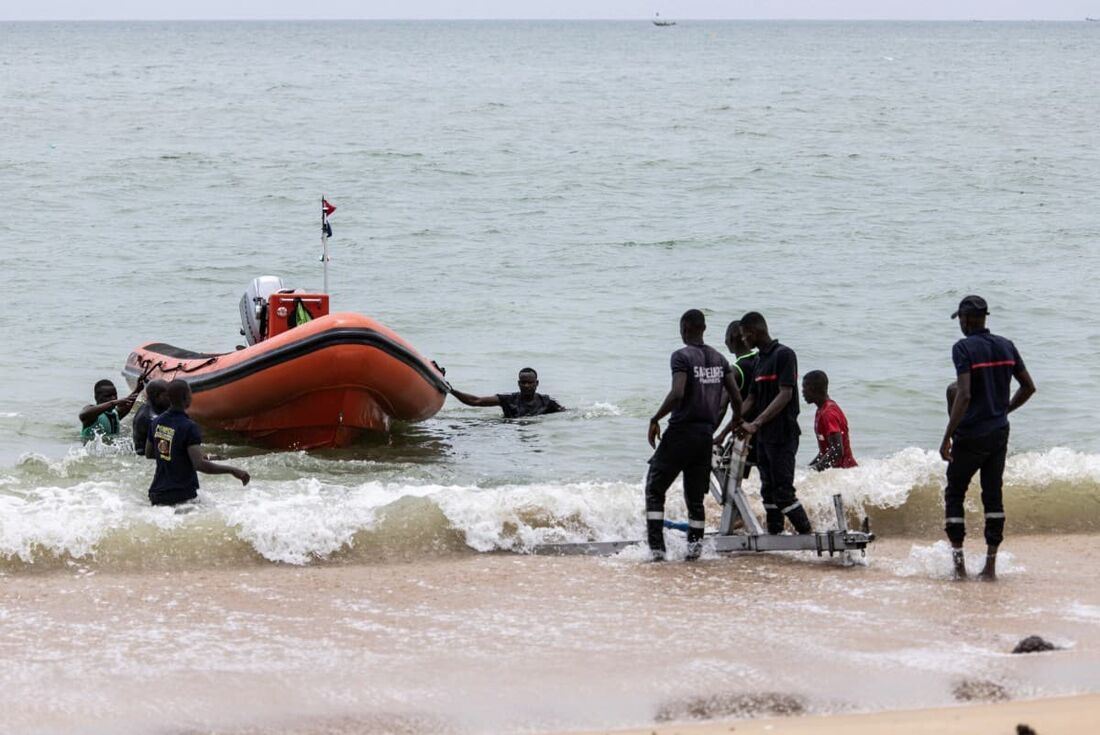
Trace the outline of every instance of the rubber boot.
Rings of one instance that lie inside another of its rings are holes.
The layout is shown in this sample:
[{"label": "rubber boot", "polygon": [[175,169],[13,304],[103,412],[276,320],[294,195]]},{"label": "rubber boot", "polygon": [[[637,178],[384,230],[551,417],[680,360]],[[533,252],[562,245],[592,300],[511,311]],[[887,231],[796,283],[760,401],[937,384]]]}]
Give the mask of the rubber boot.
[{"label": "rubber boot", "polygon": [[987,555],[985,564],[982,570],[979,574],[979,579],[986,581],[996,581],[996,563],[998,548],[997,546],[990,546],[987,550]]},{"label": "rubber boot", "polygon": [[767,532],[773,535],[777,535],[782,533],[784,529],[784,524],[785,520],[783,514],[777,509],[766,509],[766,522]]},{"label": "rubber boot", "polygon": [[809,534],[813,533],[812,525],[804,508],[800,506],[787,513],[787,517],[798,534]]},{"label": "rubber boot", "polygon": [[964,580],[968,577],[965,565],[965,558],[963,548],[960,546],[952,549],[953,575],[956,580]]},{"label": "rubber boot", "polygon": [[702,549],[703,529],[689,528],[687,536],[687,551],[685,557],[685,561],[695,561],[700,557]]},{"label": "rubber boot", "polygon": [[647,538],[652,561],[664,561],[666,551],[664,537],[664,525],[663,520],[647,519]]}]

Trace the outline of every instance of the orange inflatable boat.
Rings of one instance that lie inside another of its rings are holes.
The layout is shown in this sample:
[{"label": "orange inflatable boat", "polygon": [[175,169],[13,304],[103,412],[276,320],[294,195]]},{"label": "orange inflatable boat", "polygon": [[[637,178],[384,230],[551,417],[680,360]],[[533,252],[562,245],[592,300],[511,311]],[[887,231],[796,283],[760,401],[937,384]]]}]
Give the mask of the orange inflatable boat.
[{"label": "orange inflatable boat", "polygon": [[449,389],[441,369],[416,351],[396,333],[368,317],[354,313],[328,313],[328,295],[286,292],[278,278],[266,277],[268,284],[257,278],[241,301],[243,333],[251,345],[229,353],[198,353],[161,343],[148,343],[131,352],[122,373],[132,386],[140,377],[187,380],[194,396],[189,415],[203,426],[241,433],[251,440],[280,449],[301,449],[345,446],[363,431],[387,431],[392,420],[415,422],[432,417],[441,407]]}]

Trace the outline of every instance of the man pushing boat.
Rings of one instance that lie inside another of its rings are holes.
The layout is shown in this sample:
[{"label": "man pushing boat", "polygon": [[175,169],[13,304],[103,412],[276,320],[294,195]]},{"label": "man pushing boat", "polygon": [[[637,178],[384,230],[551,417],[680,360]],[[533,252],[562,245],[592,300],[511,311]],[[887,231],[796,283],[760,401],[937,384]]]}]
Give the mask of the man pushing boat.
[{"label": "man pushing boat", "polygon": [[537,393],[539,382],[537,373],[534,368],[526,367],[518,371],[518,392],[508,394],[504,393],[480,397],[451,388],[451,394],[465,405],[480,407],[500,406],[505,418],[516,418],[529,417],[560,412],[567,410],[549,395]]}]

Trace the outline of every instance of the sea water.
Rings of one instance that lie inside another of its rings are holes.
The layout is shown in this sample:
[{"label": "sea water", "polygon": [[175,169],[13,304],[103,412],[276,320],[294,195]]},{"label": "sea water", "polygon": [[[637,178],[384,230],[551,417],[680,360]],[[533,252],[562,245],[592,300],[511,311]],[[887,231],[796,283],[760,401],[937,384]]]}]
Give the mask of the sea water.
[{"label": "sea water", "polygon": [[[97,541],[141,518],[150,467],[120,450],[77,446],[78,414],[98,378],[115,378],[131,348],[154,339],[201,351],[231,350],[239,343],[237,301],[251,277],[272,272],[305,289],[321,287],[318,211],[322,192],[335,204],[331,293],[335,308],[373,315],[445,367],[454,386],[479,395],[513,390],[519,367],[537,367],[544,390],[574,410],[564,415],[514,423],[450,400],[436,418],[343,451],[273,455],[211,437],[255,477],[245,493],[223,477],[203,481],[208,506],[268,518],[297,504],[332,512],[344,528],[313,547],[308,528],[283,527],[301,551],[275,552],[247,533],[239,537],[267,558],[297,562],[343,550],[379,509],[404,497],[461,508],[471,524],[491,520],[469,509],[491,497],[537,509],[535,525],[551,526],[575,501],[593,505],[595,533],[612,535],[637,522],[637,492],[647,459],[646,422],[666,392],[680,313],[704,308],[710,342],[720,347],[725,324],[750,309],[765,313],[773,334],[798,352],[800,370],[828,371],[832,394],[848,414],[859,472],[802,479],[805,494],[850,488],[872,507],[898,507],[926,493],[918,528],[928,530],[943,469],[934,455],[946,417],[943,389],[954,377],[949,348],[959,335],[950,315],[961,296],[975,291],[991,302],[991,328],[1015,340],[1040,391],[1013,419],[1010,485],[1054,499],[1013,504],[1014,517],[1043,516],[1043,530],[1095,527],[1100,517],[1072,499],[1097,489],[1100,325],[1091,274],[1100,263],[1100,152],[1097,34],[1087,24],[695,23],[664,30],[637,23],[48,23],[0,25],[0,125],[6,132],[0,144],[0,255],[9,295],[0,354],[0,558],[94,553]],[[480,550],[512,545],[451,516],[446,522]],[[800,465],[813,457],[812,406],[803,406]],[[48,532],[33,521],[37,507],[59,527]],[[69,538],[70,514],[84,530]]]},{"label": "sea water", "polygon": [[[960,334],[949,315],[968,292],[988,299],[992,330],[1014,339],[1040,391],[1014,418],[1005,492],[1009,534],[1096,533],[1100,526],[1100,440],[1096,431],[1100,298],[1091,280],[1100,262],[1098,30],[1085,23],[686,23],[667,29],[626,22],[318,23],[0,23],[0,259],[7,296],[0,334],[0,572],[10,580],[49,570],[189,572],[261,565],[390,564],[527,550],[537,543],[640,535],[646,424],[669,386],[668,354],[678,347],[677,319],[688,307],[705,310],[709,342],[719,347],[726,322],[752,309],[765,313],[773,335],[797,350],[801,372],[823,368],[851,427],[858,470],[797,474],[798,489],[818,525],[829,522],[833,492],[884,535],[929,545],[940,537],[943,464],[935,453],[946,419],[944,388],[954,377],[949,350]],[[480,395],[513,390],[520,367],[537,367],[543,390],[572,409],[566,414],[515,422],[450,400],[435,418],[337,451],[274,453],[211,433],[211,448],[253,474],[248,489],[225,477],[204,477],[199,510],[184,515],[146,505],[151,466],[121,444],[79,446],[77,414],[100,377],[116,379],[131,348],[155,340],[201,351],[230,351],[240,342],[237,301],[252,277],[275,273],[301,289],[320,289],[319,199],[335,203],[331,290],[334,308],[372,315],[445,367],[454,387]],[[803,407],[800,467],[813,456],[812,407]],[[683,516],[682,501],[671,497],[669,515]]]}]

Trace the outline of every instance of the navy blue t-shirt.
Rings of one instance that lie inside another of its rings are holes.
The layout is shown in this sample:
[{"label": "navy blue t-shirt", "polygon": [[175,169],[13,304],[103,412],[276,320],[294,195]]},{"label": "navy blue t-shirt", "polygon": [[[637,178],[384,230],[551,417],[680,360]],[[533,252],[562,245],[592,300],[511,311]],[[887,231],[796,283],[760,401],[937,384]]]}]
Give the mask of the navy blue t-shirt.
[{"label": "navy blue t-shirt", "polygon": [[983,436],[1008,426],[1008,407],[1011,396],[1011,382],[1013,377],[1021,374],[1025,369],[1023,361],[1014,344],[1008,339],[991,333],[985,329],[960,339],[953,347],[952,356],[958,376],[969,372],[971,384],[971,400],[966,414],[954,435],[962,437]]},{"label": "navy blue t-shirt", "polygon": [[197,497],[198,476],[188,454],[188,447],[202,443],[200,427],[182,411],[173,408],[156,417],[150,426],[149,437],[155,450],[156,470],[149,491],[150,501],[154,504],[174,504]]},{"label": "navy blue t-shirt", "polygon": [[769,344],[759,349],[751,393],[754,398],[753,413],[759,416],[779,394],[781,386],[792,387],[793,393],[790,400],[781,412],[759,428],[757,435],[758,441],[773,444],[784,443],[800,435],[798,420],[799,410],[797,357],[792,349],[774,340]]},{"label": "navy blue t-shirt", "polygon": [[672,373],[683,372],[687,377],[684,395],[679,404],[672,412],[669,421],[669,426],[699,424],[710,425],[712,433],[720,423],[724,394],[724,379],[731,369],[725,357],[709,345],[687,345],[672,354],[670,364]]}]

